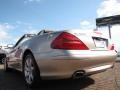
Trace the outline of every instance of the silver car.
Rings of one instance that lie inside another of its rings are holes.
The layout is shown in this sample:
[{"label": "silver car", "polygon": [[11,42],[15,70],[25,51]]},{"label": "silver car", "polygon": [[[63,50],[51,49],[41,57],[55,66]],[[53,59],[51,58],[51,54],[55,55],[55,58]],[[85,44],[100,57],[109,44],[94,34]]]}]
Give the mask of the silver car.
[{"label": "silver car", "polygon": [[41,80],[50,79],[56,79],[75,78],[80,78],[81,76],[88,75],[100,72],[112,67],[113,67],[116,58],[116,54],[117,54],[114,49],[114,46],[109,39],[101,35],[103,34],[95,31],[89,32],[87,32],[78,30],[74,30],[54,31],[49,31],[43,30],[36,35],[27,34],[22,37],[11,49],[8,54],[4,64],[5,68],[5,72],[9,70],[9,68],[15,69],[23,72],[24,78],[26,82],[27,85],[31,87],[33,86]]}]

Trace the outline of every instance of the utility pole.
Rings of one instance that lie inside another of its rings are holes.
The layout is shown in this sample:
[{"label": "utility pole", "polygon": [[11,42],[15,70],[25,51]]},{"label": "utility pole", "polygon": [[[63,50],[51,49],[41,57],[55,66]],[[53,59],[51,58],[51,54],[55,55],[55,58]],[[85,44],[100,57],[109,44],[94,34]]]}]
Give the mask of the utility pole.
[{"label": "utility pole", "polygon": [[110,40],[111,38],[111,26],[112,25],[108,24],[109,36]]}]

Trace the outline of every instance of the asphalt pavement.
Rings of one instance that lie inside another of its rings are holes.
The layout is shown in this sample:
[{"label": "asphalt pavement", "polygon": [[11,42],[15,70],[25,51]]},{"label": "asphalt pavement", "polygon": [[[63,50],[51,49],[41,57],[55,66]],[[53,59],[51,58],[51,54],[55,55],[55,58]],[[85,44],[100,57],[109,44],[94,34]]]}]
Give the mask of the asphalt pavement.
[{"label": "asphalt pavement", "polygon": [[31,89],[26,86],[21,73],[13,70],[10,72],[4,72],[3,67],[3,65],[0,65],[0,90],[120,90],[120,63],[119,58],[118,60],[115,64],[114,68],[109,69],[103,72],[89,76],[90,77],[86,77],[79,79],[74,80],[72,79],[60,80],[56,80],[44,81],[38,86],[41,86],[33,89]]}]

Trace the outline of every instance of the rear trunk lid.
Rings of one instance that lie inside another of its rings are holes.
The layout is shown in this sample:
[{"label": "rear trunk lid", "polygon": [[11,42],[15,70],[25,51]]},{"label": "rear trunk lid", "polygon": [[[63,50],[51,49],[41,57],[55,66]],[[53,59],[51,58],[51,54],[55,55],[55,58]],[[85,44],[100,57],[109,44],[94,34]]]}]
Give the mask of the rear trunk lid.
[{"label": "rear trunk lid", "polygon": [[64,31],[70,33],[80,39],[89,49],[90,50],[110,50],[112,44],[109,43],[111,43],[109,39],[102,35],[102,33],[95,31],[84,31],[76,30],[73,30],[69,31]]}]

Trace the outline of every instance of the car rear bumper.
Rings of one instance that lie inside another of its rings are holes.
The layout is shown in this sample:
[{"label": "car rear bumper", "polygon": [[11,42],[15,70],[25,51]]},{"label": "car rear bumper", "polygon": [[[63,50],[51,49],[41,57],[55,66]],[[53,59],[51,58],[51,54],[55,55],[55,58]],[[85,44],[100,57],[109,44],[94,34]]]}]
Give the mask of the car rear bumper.
[{"label": "car rear bumper", "polygon": [[105,52],[100,51],[102,52],[98,52],[94,53],[96,52],[89,53],[89,55],[86,54],[86,57],[84,53],[84,55],[77,55],[79,54],[75,55],[76,54],[69,56],[71,55],[67,56],[68,55],[62,56],[64,55],[60,56],[61,55],[47,58],[47,55],[46,58],[40,58],[40,57],[39,53],[38,56],[36,53],[36,59],[38,66],[40,70],[40,75],[42,79],[62,79],[76,77],[76,72],[81,73],[81,72],[85,75],[87,75],[97,73],[107,69],[113,67],[116,57],[116,53],[114,52],[107,52],[103,51]]}]

